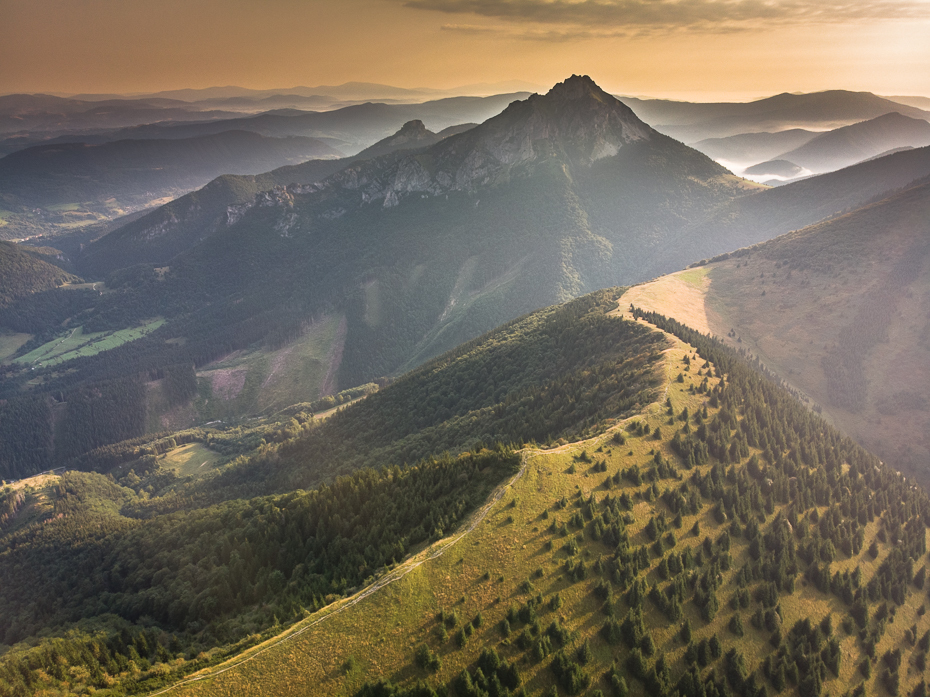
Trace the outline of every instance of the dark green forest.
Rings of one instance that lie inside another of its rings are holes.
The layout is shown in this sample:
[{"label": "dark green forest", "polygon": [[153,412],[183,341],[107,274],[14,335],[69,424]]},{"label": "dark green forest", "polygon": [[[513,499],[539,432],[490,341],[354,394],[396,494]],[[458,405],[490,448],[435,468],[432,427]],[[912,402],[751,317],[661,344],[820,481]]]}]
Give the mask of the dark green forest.
[{"label": "dark green forest", "polygon": [[[601,628],[596,641],[615,657],[608,670],[595,668],[592,641],[582,641],[559,620],[560,594],[536,592],[535,576],[526,580],[499,627],[499,638],[485,646],[477,660],[449,683],[392,684],[387,678],[366,682],[357,697],[518,696],[525,693],[521,666],[546,664],[556,685],[547,695],[648,695],[652,697],[758,697],[772,694],[861,696],[880,693],[924,697],[930,632],[917,629],[927,608],[927,529],[930,525],[930,498],[879,463],[878,459],[832,428],[739,353],[676,322],[653,313],[635,311],[636,315],[692,344],[703,363],[690,364],[724,379],[715,387],[698,386],[712,410],[668,412],[676,458],[670,462],[657,453],[652,463],[611,472],[583,451],[578,464],[603,477],[602,492],[554,502],[540,517],[549,522],[546,548],[557,559],[564,584],[588,582]],[[430,635],[411,660],[413,676],[428,676],[450,650],[445,641],[465,642],[480,624],[481,612],[450,641],[442,630],[447,614],[436,617],[440,632]],[[784,623],[782,604],[804,584],[838,600],[846,611]],[[677,628],[681,660],[660,654],[649,632],[656,623]],[[653,502],[655,513],[640,536],[629,534],[630,512],[637,501]],[[872,575],[830,569],[833,563],[863,555],[881,561]],[[880,652],[876,648],[894,621],[909,626],[900,642]],[[622,444],[632,438],[655,438],[636,421],[609,443]],[[682,528],[682,517],[710,510],[715,526]],[[693,633],[722,615],[729,618],[724,630],[696,640]],[[854,682],[837,682],[842,664],[855,660]],[[840,649],[841,639],[856,637],[852,657]],[[864,528],[878,522],[877,536],[867,540]],[[690,536],[703,542],[682,547],[678,541]],[[757,632],[767,639],[760,650]],[[762,655],[752,664],[748,655]]]},{"label": "dark green forest", "polygon": [[31,249],[0,240],[0,310],[34,293],[55,288],[67,282],[80,282],[80,279],[47,261],[48,257]]},{"label": "dark green forest", "polygon": [[[200,648],[229,643],[321,607],[407,555],[412,548],[454,529],[503,477],[516,471],[520,457],[505,448],[430,459],[406,468],[365,469],[311,492],[299,491],[280,496],[236,501],[183,514],[157,517],[144,522],[119,515],[118,510],[137,499],[135,492],[97,474],[68,473],[61,478],[55,502],[56,522],[4,537],[1,548],[3,643],[13,644],[44,629],[72,625],[83,619],[113,615],[141,628],[156,627],[169,633],[196,655]],[[16,682],[6,670],[3,679]]]},{"label": "dark green forest", "polygon": [[[259,455],[235,461],[216,476],[153,498],[142,495],[145,479],[122,469],[115,477],[75,472],[61,477],[51,522],[6,534],[0,547],[0,597],[7,644],[49,629],[55,637],[7,652],[0,663],[4,694],[31,694],[32,686],[69,678],[60,666],[78,666],[103,690],[121,673],[115,694],[151,689],[172,673],[161,666],[174,661],[182,672],[202,667],[353,590],[404,557],[413,547],[452,531],[519,462],[519,456],[502,445],[487,450],[480,441],[493,434],[514,440],[578,438],[647,403],[654,356],[665,340],[642,325],[605,315],[614,305],[606,291],[528,316],[423,367],[315,427],[308,413],[290,440],[266,443]],[[668,409],[674,457],[610,472],[586,455],[578,463],[603,477],[604,496],[558,502],[543,516],[569,582],[599,578],[594,590],[602,604],[602,640],[617,649],[618,661],[605,676],[589,672],[590,657],[548,613],[558,600],[528,593],[506,624],[511,640],[498,658],[490,653],[443,691],[370,682],[361,694],[519,694],[521,661],[548,661],[561,690],[570,695],[594,689],[621,695],[640,682],[650,695],[758,695],[793,690],[804,697],[826,694],[839,670],[836,634],[857,635],[857,647],[889,691],[927,657],[922,637],[879,656],[874,652],[896,610],[915,594],[926,594],[926,529],[930,524],[930,499],[820,419],[740,354],[671,320],[649,313],[636,314],[696,347],[694,369],[723,379],[712,388],[706,379],[691,389],[706,395],[706,408],[691,414]],[[674,624],[692,603],[706,622],[730,612],[729,634],[689,645],[689,623],[683,624],[684,666],[657,657],[647,630],[655,611]],[[801,580],[842,601],[849,615],[782,626],[778,600],[795,592]],[[767,628],[773,649],[758,665],[750,665],[734,640],[746,627]],[[710,509],[717,527],[689,532],[706,538],[701,546],[676,550],[680,517]],[[197,498],[288,486],[300,480],[327,482],[316,488],[192,507]],[[654,501],[656,512],[640,541],[625,532],[635,500]],[[831,562],[863,554],[883,557],[875,575],[831,571]],[[662,437],[635,420],[610,442]],[[433,455],[404,468],[400,459],[429,448],[460,450],[461,455]],[[596,558],[577,556],[577,545],[607,546]],[[347,473],[347,464],[381,460],[375,466]],[[23,505],[7,492],[0,512]],[[737,548],[750,553],[745,566],[733,566]],[[880,522],[877,538],[867,539],[865,527]],[[320,454],[328,439],[346,443]],[[428,645],[421,664],[436,660]],[[110,465],[125,461],[115,451]]]},{"label": "dark green forest", "polygon": [[[596,431],[616,415],[633,411],[651,400],[662,336],[607,313],[616,308],[615,292],[605,291],[522,318],[431,363],[315,426],[311,413],[299,411],[278,426],[259,429],[258,442],[247,431],[229,438],[201,430],[98,447],[71,461],[106,474],[68,472],[58,486],[49,522],[11,531],[0,539],[0,608],[7,644],[49,631],[60,638],[5,658],[3,671],[15,694],[26,694],[39,666],[51,667],[59,650],[103,677],[133,660],[144,672],[165,651],[191,659],[213,646],[241,647],[248,637],[301,617],[343,595],[403,557],[417,545],[452,531],[520,461],[510,448],[484,444],[568,437]],[[257,445],[257,454],[239,458],[202,480],[182,479],[159,470],[154,457],[166,449],[193,440],[233,454]],[[89,645],[97,646],[95,663],[86,664]],[[143,636],[150,653],[142,655],[135,636]],[[121,689],[135,690],[132,680]]]}]

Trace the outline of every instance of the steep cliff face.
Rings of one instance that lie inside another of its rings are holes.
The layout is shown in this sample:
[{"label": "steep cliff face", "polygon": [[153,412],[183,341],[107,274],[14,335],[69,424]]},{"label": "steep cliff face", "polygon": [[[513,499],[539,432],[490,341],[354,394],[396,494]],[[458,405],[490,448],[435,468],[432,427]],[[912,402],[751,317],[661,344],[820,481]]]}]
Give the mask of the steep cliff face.
[{"label": "steep cliff face", "polygon": [[[631,143],[649,140],[658,134],[623,104],[599,88],[588,76],[573,76],[554,87],[545,95],[534,95],[523,101],[514,102],[501,114],[466,132],[444,139],[426,150],[356,164],[304,191],[317,194],[320,201],[336,197],[348,191],[357,192],[354,202],[359,205],[377,202],[387,208],[395,207],[406,195],[417,194],[435,196],[455,191],[470,191],[507,180],[516,168],[556,157],[570,166],[588,166],[601,159],[614,156]],[[419,130],[413,121],[399,135],[416,142]],[[322,217],[332,218],[332,210],[318,212]],[[338,207],[346,208],[342,200]]]},{"label": "steep cliff face", "polygon": [[623,104],[603,91],[589,77],[573,76],[544,94],[511,103],[503,112],[480,125],[416,150],[399,148],[434,137],[420,123],[410,122],[388,141],[394,152],[349,164],[333,175],[314,182],[278,187],[228,209],[223,232],[191,252],[190,266],[204,284],[204,269],[217,268],[209,287],[240,294],[251,284],[269,292],[268,278],[279,291],[334,303],[345,310],[348,320],[346,358],[341,371],[344,385],[407,368],[525,312],[602,287],[642,280],[701,258],[682,255],[684,227],[723,202],[746,193],[746,185],[705,156],[653,130]]},{"label": "steep cliff face", "polygon": [[[304,183],[320,181],[350,164],[381,157],[400,150],[413,150],[435,144],[447,136],[431,133],[420,120],[407,122],[397,133],[380,141],[353,157],[334,160],[312,160],[256,175],[222,175],[200,189],[161,206],[142,217],[117,229],[90,245],[78,261],[82,271],[91,276],[102,277],[116,269],[140,263],[168,264],[173,257],[189,249],[215,233],[237,223],[246,212],[258,205],[269,206],[269,199],[283,203],[293,196],[282,189],[286,187],[294,194],[306,194],[317,189],[307,189]],[[326,219],[338,217],[346,211],[337,208],[322,216]],[[279,192],[268,195],[266,191],[277,188]]]},{"label": "steep cliff face", "polygon": [[[274,326],[275,336],[288,336],[304,316],[339,311],[348,321],[344,357],[339,373],[340,388],[405,370],[522,314],[600,288],[645,280],[705,257],[703,240],[690,233],[690,224],[745,193],[749,186],[700,153],[657,132],[585,76],[573,76],[544,94],[513,102],[503,112],[479,125],[441,137],[413,120],[380,145],[392,151],[366,160],[340,161],[338,170],[325,177],[288,176],[250,195],[226,198],[206,233],[188,225],[194,244],[170,260],[170,271],[148,296],[129,299],[145,317],[201,312],[225,332],[233,316],[257,336],[257,326]],[[214,325],[198,320],[196,328],[210,345]],[[177,330],[188,339],[193,330]]]}]

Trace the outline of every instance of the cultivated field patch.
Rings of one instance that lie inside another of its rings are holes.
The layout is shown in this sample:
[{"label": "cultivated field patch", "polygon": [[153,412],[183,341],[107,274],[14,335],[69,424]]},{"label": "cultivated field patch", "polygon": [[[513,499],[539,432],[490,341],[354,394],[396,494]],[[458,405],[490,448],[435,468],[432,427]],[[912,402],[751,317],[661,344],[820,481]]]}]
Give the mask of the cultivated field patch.
[{"label": "cultivated field patch", "polygon": [[16,364],[44,367],[57,365],[76,358],[94,355],[103,351],[115,348],[123,344],[140,338],[162,326],[165,321],[162,317],[150,321],[140,326],[116,331],[84,333],[82,327],[76,327],[64,335],[53,340],[14,360]]}]

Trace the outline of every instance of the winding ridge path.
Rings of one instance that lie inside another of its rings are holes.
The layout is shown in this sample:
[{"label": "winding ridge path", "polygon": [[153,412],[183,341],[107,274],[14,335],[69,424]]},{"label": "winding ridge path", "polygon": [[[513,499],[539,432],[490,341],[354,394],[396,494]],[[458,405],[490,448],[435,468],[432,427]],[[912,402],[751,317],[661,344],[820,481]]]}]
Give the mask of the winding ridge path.
[{"label": "winding ridge path", "polygon": [[[406,561],[365,588],[328,611],[322,610],[323,615],[309,620],[294,630],[271,639],[252,652],[223,664],[216,670],[204,669],[208,672],[191,676],[158,691],[149,693],[147,697],[155,697],[198,681],[210,679],[236,668],[256,658],[266,652],[298,637],[330,618],[350,608],[387,586],[398,581],[426,562],[441,556],[476,528],[487,516],[495,504],[500,501],[508,489],[514,485],[525,473],[528,463],[528,449],[521,451],[522,459],[521,466],[517,473],[506,482],[497,486],[483,506],[472,514],[464,526],[454,536],[440,540]],[[551,451],[532,451],[542,453]]]},{"label": "winding ridge path", "polygon": [[[334,616],[354,606],[387,586],[400,580],[426,562],[438,558],[478,527],[504,495],[526,473],[530,456],[560,453],[585,446],[604,437],[603,433],[592,438],[548,449],[525,448],[521,450],[521,466],[517,473],[507,481],[497,486],[482,507],[473,513],[455,535],[438,541],[407,560],[354,595],[318,612],[318,616],[309,618],[289,631],[269,640],[255,649],[219,665],[216,669],[206,668],[201,672],[188,677],[158,691],[148,693],[148,697],[165,694],[196,682],[211,679],[251,661],[259,656],[300,636]],[[666,360],[664,387],[661,400],[652,404],[663,404],[672,380],[673,366]],[[607,433],[623,428],[632,419],[639,418],[639,414],[617,422]],[[663,352],[667,353],[682,342],[675,340],[673,346]],[[614,312],[621,316],[622,310]],[[645,321],[638,321],[649,326]]]}]

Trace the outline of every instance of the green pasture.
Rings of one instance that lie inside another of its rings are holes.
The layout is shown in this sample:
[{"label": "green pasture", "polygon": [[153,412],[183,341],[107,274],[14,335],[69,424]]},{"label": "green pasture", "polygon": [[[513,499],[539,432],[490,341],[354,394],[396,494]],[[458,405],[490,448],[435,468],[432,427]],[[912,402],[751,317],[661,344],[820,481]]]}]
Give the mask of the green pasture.
[{"label": "green pasture", "polygon": [[203,475],[222,459],[222,456],[199,443],[191,443],[174,449],[164,454],[160,460],[162,466],[175,471],[180,477]]},{"label": "green pasture", "polygon": [[116,347],[142,337],[160,327],[165,321],[161,317],[139,327],[107,332],[83,333],[83,327],[78,327],[62,337],[57,338],[18,358],[13,362],[24,365],[33,364],[37,367],[45,367],[59,364],[72,359],[96,354]]},{"label": "green pasture", "polygon": [[32,335],[21,333],[17,333],[0,331],[0,363],[6,361],[10,356],[14,355],[16,351],[32,337]]}]

